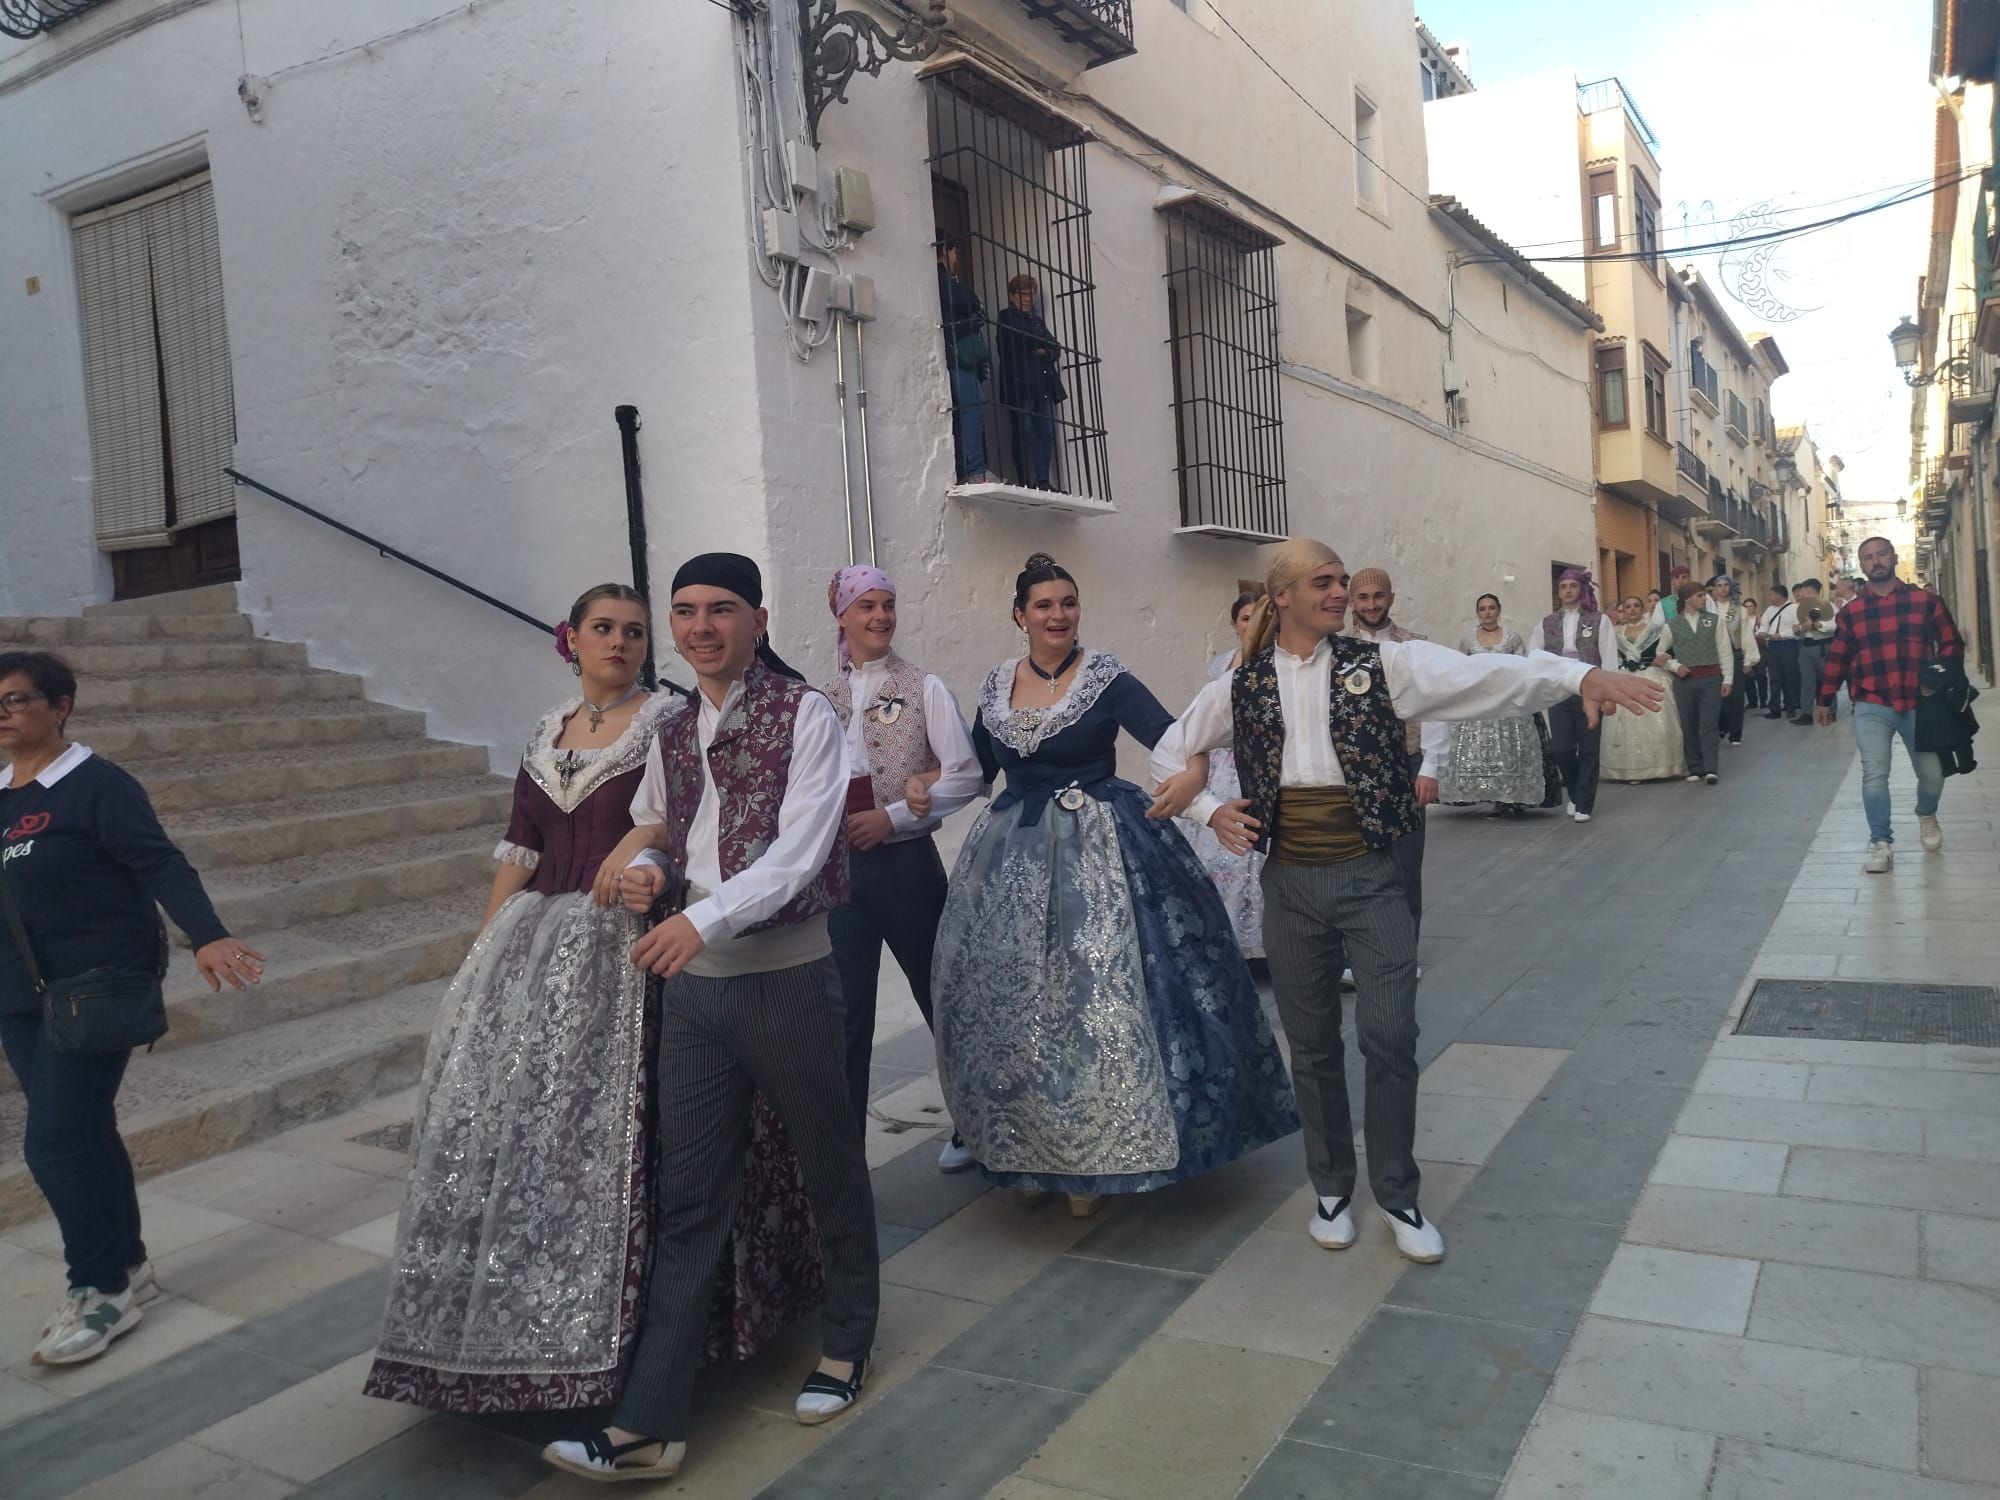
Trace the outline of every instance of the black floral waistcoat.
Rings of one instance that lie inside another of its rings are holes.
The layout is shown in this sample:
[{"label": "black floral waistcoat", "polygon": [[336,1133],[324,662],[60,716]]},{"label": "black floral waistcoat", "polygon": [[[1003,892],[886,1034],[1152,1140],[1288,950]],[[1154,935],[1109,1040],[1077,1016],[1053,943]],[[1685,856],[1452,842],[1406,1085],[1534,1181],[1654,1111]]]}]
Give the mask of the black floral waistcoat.
[{"label": "black floral waistcoat", "polygon": [[[1361,835],[1370,850],[1384,850],[1396,839],[1422,827],[1402,724],[1391,703],[1379,647],[1373,643],[1338,637],[1330,643],[1333,652],[1329,726]],[[1286,731],[1272,648],[1268,648],[1233,673],[1232,702],[1234,756],[1243,794],[1260,826],[1259,851],[1269,853],[1275,833]],[[1361,693],[1348,692],[1345,681],[1358,671],[1367,673],[1368,687]]]}]

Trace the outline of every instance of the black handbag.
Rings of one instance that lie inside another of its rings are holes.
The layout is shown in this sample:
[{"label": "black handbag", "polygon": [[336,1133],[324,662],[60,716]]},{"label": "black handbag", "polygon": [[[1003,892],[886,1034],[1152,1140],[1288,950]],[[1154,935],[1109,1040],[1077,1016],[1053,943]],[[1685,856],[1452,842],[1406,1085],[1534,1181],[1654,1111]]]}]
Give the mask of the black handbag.
[{"label": "black handbag", "polygon": [[4,861],[0,861],[0,902],[15,945],[41,1004],[44,1036],[54,1051],[66,1054],[106,1054],[150,1046],[169,1030],[164,1009],[163,981],[168,967],[168,940],[164,925],[157,920],[158,960],[151,973],[99,966],[74,977],[51,982],[43,975],[5,873]]}]

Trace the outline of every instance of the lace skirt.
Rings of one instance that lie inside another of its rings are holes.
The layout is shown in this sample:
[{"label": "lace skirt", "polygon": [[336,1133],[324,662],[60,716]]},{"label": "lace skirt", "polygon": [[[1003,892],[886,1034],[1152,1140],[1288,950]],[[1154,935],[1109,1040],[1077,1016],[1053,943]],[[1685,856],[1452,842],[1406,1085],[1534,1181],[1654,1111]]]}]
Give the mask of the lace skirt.
[{"label": "lace skirt", "polygon": [[[427,1055],[413,1137],[411,1178],[392,1259],[392,1285],[380,1345],[364,1389],[373,1396],[454,1412],[543,1411],[605,1406],[616,1401],[635,1344],[648,1267],[653,1059],[658,999],[628,956],[640,923],[621,909],[598,908],[587,894],[524,894],[511,898],[473,947],[444,999]],[[818,1241],[793,1154],[774,1115],[759,1097],[733,1237],[719,1276],[707,1337],[707,1358],[746,1357],[822,1299]]]},{"label": "lace skirt", "polygon": [[[1262,927],[1263,903],[1260,879],[1265,857],[1260,854],[1237,855],[1225,848],[1212,829],[1183,819],[1183,826],[1194,852],[1217,889],[1243,955],[1247,958],[1263,958]],[[1232,752],[1225,749],[1211,751],[1207,792],[1226,802],[1242,797]]]},{"label": "lace skirt", "polygon": [[1179,831],[1145,819],[1146,797],[1120,782],[1072,812],[1051,802],[1034,826],[1022,826],[1023,804],[984,813],[961,852],[940,926],[933,973],[934,1016],[941,1081],[953,1122],[990,1178],[1000,1186],[1090,1194],[1142,1192],[1201,1174],[1299,1129],[1291,1089],[1270,1025],[1215,889]]},{"label": "lace skirt", "polygon": [[1648,667],[1643,674],[1662,688],[1664,699],[1660,712],[1647,715],[1620,711],[1605,719],[1600,742],[1600,774],[1603,780],[1632,782],[1685,777],[1686,769],[1680,718],[1671,688],[1672,678],[1661,669]]},{"label": "lace skirt", "polygon": [[1495,802],[1537,807],[1543,804],[1545,784],[1542,740],[1532,716],[1459,721],[1452,725],[1449,773],[1440,779],[1439,800],[1449,804]]}]

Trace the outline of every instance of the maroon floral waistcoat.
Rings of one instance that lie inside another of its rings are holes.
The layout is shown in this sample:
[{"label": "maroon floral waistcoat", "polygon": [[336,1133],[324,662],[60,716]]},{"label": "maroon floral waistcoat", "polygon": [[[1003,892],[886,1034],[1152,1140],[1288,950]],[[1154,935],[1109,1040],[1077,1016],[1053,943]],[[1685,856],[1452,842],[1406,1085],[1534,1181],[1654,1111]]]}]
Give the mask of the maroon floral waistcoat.
[{"label": "maroon floral waistcoat", "polygon": [[[719,795],[718,850],[721,875],[726,881],[755,863],[776,839],[794,744],[794,725],[801,698],[817,690],[753,662],[744,679],[743,692],[718,725],[707,753],[707,767]],[[698,702],[691,698],[662,721],[658,736],[667,798],[668,857],[677,868],[686,869],[686,840],[703,792],[703,778],[698,757]],[[822,868],[809,884],[778,913],[737,935],[744,936],[829,913],[849,899],[848,852],[843,822]]]},{"label": "maroon floral waistcoat", "polygon": [[[1338,636],[1329,642],[1333,651],[1329,727],[1359,830],[1368,849],[1378,851],[1423,826],[1401,722],[1393,708],[1378,645]],[[1259,851],[1269,853],[1276,830],[1286,729],[1272,646],[1238,668],[1232,680],[1233,749],[1243,795],[1250,802],[1249,813],[1260,822]],[[1367,674],[1368,686],[1359,694],[1348,691],[1344,680],[1358,672]]]}]

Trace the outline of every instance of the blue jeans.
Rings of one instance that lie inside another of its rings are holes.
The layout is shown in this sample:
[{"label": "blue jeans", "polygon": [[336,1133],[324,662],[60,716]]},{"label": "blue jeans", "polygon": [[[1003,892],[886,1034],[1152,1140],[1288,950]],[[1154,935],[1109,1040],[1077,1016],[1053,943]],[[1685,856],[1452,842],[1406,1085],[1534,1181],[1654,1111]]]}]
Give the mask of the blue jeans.
[{"label": "blue jeans", "polygon": [[985,399],[981,380],[977,370],[955,369],[950,372],[954,407],[954,427],[956,439],[958,476],[961,482],[985,473],[988,467],[985,451],[984,409]]},{"label": "blue jeans", "polygon": [[117,1128],[115,1099],[129,1060],[129,1051],[104,1054],[62,1054],[46,1044],[39,1014],[0,1014],[0,1044],[25,1096],[27,1112],[22,1154],[61,1231],[70,1285],[115,1293],[127,1288],[128,1268],[145,1259],[133,1168]]},{"label": "blue jeans", "polygon": [[1919,751],[1915,747],[1916,717],[1914,710],[1898,713],[1885,705],[1856,700],[1852,707],[1854,730],[1863,768],[1863,803],[1872,842],[1893,843],[1889,781],[1893,739],[1901,737],[1919,781],[1915,811],[1919,818],[1936,814],[1945,779],[1938,754]]}]

